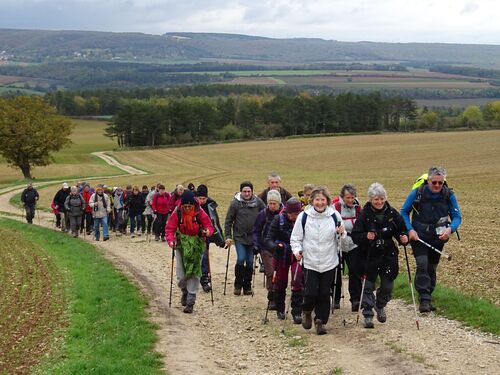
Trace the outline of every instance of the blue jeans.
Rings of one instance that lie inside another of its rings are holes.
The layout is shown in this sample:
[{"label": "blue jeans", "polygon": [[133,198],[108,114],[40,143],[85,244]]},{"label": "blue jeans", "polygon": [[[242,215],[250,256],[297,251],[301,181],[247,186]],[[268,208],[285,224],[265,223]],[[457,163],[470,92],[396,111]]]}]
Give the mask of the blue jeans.
[{"label": "blue jeans", "polygon": [[135,232],[136,225],[137,223],[137,230],[138,232],[141,231],[142,215],[138,215],[136,216],[130,216],[130,232],[131,234]]},{"label": "blue jeans", "polygon": [[100,229],[100,225],[102,222],[103,231],[103,235],[104,239],[109,237],[108,226],[108,217],[106,216],[102,218],[94,218],[94,227],[95,237],[97,241],[99,240],[100,236],[100,232],[99,227]]},{"label": "blue jeans", "polygon": [[253,245],[249,245],[243,244],[239,242],[235,242],[235,246],[237,255],[237,264],[240,265],[245,265],[248,267],[253,267],[253,261],[254,257],[253,250]]}]

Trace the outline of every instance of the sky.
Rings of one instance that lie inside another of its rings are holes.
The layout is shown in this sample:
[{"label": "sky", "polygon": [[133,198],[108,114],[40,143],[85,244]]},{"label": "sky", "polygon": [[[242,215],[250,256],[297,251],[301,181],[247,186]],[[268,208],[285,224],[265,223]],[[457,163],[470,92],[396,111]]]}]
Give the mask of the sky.
[{"label": "sky", "polygon": [[66,30],[87,30],[162,34],[166,32],[211,32],[244,34],[280,38],[310,37],[346,41],[475,43],[500,45],[500,0],[494,0],[280,0],[66,0],[0,0],[0,28]]}]

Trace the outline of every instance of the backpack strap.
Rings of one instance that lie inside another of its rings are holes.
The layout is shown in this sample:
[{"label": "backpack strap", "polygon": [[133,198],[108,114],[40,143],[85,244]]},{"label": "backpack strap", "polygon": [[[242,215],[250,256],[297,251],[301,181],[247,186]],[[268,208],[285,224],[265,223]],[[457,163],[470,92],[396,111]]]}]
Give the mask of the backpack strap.
[{"label": "backpack strap", "polygon": [[[303,212],[303,215],[301,221],[302,226],[303,230],[304,232],[305,230],[305,226],[307,219],[307,213]],[[335,213],[335,211],[331,216],[334,222],[335,226],[336,227],[340,226],[340,223]]]}]

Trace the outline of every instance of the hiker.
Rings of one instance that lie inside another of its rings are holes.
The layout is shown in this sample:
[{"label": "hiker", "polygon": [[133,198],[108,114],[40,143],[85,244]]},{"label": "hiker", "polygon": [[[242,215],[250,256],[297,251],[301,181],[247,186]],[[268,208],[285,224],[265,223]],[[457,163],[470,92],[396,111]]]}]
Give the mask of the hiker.
[{"label": "hiker", "polygon": [[[340,244],[343,267],[346,263],[349,271],[349,280],[348,287],[350,298],[352,312],[357,312],[359,308],[359,300],[361,293],[361,275],[356,273],[357,250],[357,246],[353,241],[351,237],[352,230],[361,210],[361,207],[356,197],[357,193],[356,188],[350,184],[346,184],[341,188],[339,197],[334,202],[334,206],[341,216],[347,233],[345,238]],[[342,274],[339,266],[337,273],[337,279],[333,281],[336,283],[334,303],[335,309],[339,309],[340,305],[342,282]]]},{"label": "hiker", "polygon": [[292,196],[285,188],[281,187],[281,177],[277,173],[273,172],[268,176],[267,181],[268,187],[261,192],[258,196],[266,205],[267,203],[267,193],[271,190],[276,190],[280,193],[282,202],[287,202]]},{"label": "hiker", "polygon": [[103,232],[103,241],[107,241],[109,239],[108,222],[108,215],[111,210],[110,201],[108,195],[104,193],[103,185],[99,185],[96,187],[96,191],[91,197],[89,203],[93,209],[94,229],[95,240],[99,242],[100,236],[100,227],[102,224]]},{"label": "hiker", "polygon": [[54,208],[60,212],[61,218],[61,222],[56,223],[56,227],[60,225],[61,231],[69,231],[70,224],[69,221],[69,217],[66,213],[65,204],[66,199],[70,193],[69,186],[66,182],[64,182],[61,189],[57,191],[53,199],[54,203]]},{"label": "hiker", "polygon": [[334,269],[339,264],[338,249],[338,235],[343,238],[347,235],[340,215],[331,205],[331,197],[326,187],[315,187],[311,193],[310,204],[298,217],[294,225],[290,240],[290,244],[297,261],[303,259],[304,287],[304,297],[302,307],[302,326],[306,329],[312,328],[312,311],[315,311],[314,323],[318,335],[326,334],[325,326],[328,322],[330,311],[330,289],[334,276]]},{"label": "hiker", "polygon": [[304,210],[309,204],[309,200],[311,193],[314,188],[314,185],[312,184],[305,184],[303,190],[298,192],[299,199],[302,205],[302,210]]},{"label": "hiker", "polygon": [[111,188],[107,188],[103,193],[107,194],[110,202],[110,210],[108,216],[108,228],[114,232],[116,232],[116,219],[115,215],[114,198],[114,193],[116,192],[117,188],[118,187],[115,187]]},{"label": "hiker", "polygon": [[125,234],[125,223],[126,218],[128,221],[128,216],[126,213],[124,192],[122,188],[118,187],[115,192],[113,197],[114,203],[114,209],[115,227],[116,231],[120,232],[121,234]]},{"label": "hiker", "polygon": [[86,231],[86,234],[89,235],[91,234],[92,226],[93,226],[92,217],[92,208],[89,204],[90,198],[93,193],[90,188],[90,185],[86,184],[85,184],[81,193],[85,203],[85,210],[82,219],[81,229]]},{"label": "hiker", "polygon": [[197,187],[196,194],[196,198],[200,206],[209,217],[212,223],[214,230],[212,237],[206,237],[206,247],[203,254],[201,266],[202,274],[200,282],[204,291],[208,293],[212,290],[212,285],[211,274],[209,278],[209,247],[210,243],[215,243],[216,246],[223,247],[225,243],[221,228],[217,211],[218,204],[213,199],[208,196],[208,186],[201,184]]},{"label": "hiker", "polygon": [[187,185],[187,189],[191,191],[196,195],[196,189],[195,185],[191,182]]},{"label": "hiker", "polygon": [[85,211],[86,206],[84,198],[80,194],[77,186],[71,186],[70,193],[66,199],[64,206],[65,206],[65,211],[69,218],[70,224],[70,230],[74,238],[78,237],[79,229],[81,225],[82,217]]},{"label": "hiker", "polygon": [[174,191],[169,194],[168,210],[168,214],[170,214],[174,211],[176,207],[180,205],[181,197],[183,193],[184,189],[185,190],[183,185],[178,183],[175,187]]},{"label": "hiker", "polygon": [[243,295],[252,295],[253,255],[253,242],[252,238],[253,226],[258,213],[266,207],[263,201],[253,193],[253,184],[249,181],[245,181],[240,184],[240,192],[235,195],[228,209],[225,220],[225,228],[226,246],[231,246],[234,242],[237,255],[237,260],[235,268],[234,295],[240,295],[243,288]]},{"label": "hiker", "polygon": [[[404,222],[400,214],[387,201],[387,194],[383,186],[375,181],[368,189],[368,201],[364,206],[355,223],[351,233],[352,240],[358,247],[357,253],[358,257],[357,262],[358,274],[363,276],[365,284],[361,303],[365,328],[374,328],[373,319],[375,309],[378,321],[382,323],[386,322],[386,314],[385,307],[391,299],[394,282],[398,274],[398,248],[394,242],[393,238],[404,246],[408,241]],[[380,276],[380,285],[374,295],[376,278]]]},{"label": "hiker", "polygon": [[200,206],[196,200],[193,192],[186,190],[182,195],[180,204],[170,216],[165,229],[168,245],[175,250],[177,283],[182,292],[181,303],[184,313],[192,313],[199,285],[201,273],[201,260],[205,247],[205,239],[213,234],[213,227],[210,218]]},{"label": "hiker", "polygon": [[123,213],[122,234],[126,234],[130,216],[129,212],[130,204],[130,200],[132,196],[133,192],[133,188],[132,185],[128,184],[123,192],[123,206],[124,208]]},{"label": "hiker", "polygon": [[286,202],[285,209],[273,218],[271,225],[265,240],[267,249],[273,253],[273,267],[275,274],[273,285],[276,310],[278,319],[283,320],[286,318],[285,311],[286,289],[288,284],[288,278],[289,270],[291,270],[291,312],[294,324],[301,324],[302,320],[301,315],[302,311],[303,293],[303,275],[302,268],[294,256],[290,246],[290,239],[294,225],[301,210],[302,206],[301,202],[296,198],[292,197]]},{"label": "hiker", "polygon": [[[147,200],[149,195],[150,195],[150,191],[147,185],[143,185],[142,188],[141,194],[143,198],[143,205],[141,219],[141,224],[142,234],[145,235],[147,230],[147,235],[150,235],[152,226],[153,219],[152,215],[153,213],[150,205],[150,201]],[[154,191],[156,189],[153,187],[151,187],[151,191]],[[152,194],[151,197],[152,199]]]},{"label": "hiker", "polygon": [[266,280],[267,297],[268,301],[268,307],[271,311],[276,310],[276,305],[274,295],[273,276],[274,272],[273,259],[274,246],[270,247],[266,246],[266,239],[272,222],[275,216],[279,214],[283,207],[280,193],[276,190],[270,190],[267,194],[267,207],[260,211],[255,221],[253,228],[253,248],[255,254],[260,254],[263,263]]},{"label": "hiker", "polygon": [[[432,304],[432,294],[436,286],[436,272],[441,255],[418,240],[422,240],[441,251],[452,233],[456,232],[461,223],[461,213],[456,196],[446,183],[446,169],[434,166],[429,169],[427,176],[427,181],[420,186],[412,190],[401,209],[401,214],[407,227],[411,245],[416,262],[416,272],[414,280],[415,288],[419,294],[420,303],[419,312],[426,313],[436,309]],[[410,222],[410,212],[413,216]]]},{"label": "hiker", "polygon": [[155,233],[155,241],[160,241],[160,237],[163,242],[167,241],[166,240],[165,235],[165,227],[169,214],[169,210],[170,194],[165,191],[165,186],[162,184],[157,185],[158,192],[154,193],[151,203],[152,208],[155,216],[154,222],[153,229]]},{"label": "hiker", "polygon": [[130,227],[130,232],[131,238],[135,238],[136,225],[137,227],[137,235],[141,237],[142,214],[144,206],[144,200],[143,196],[139,190],[138,186],[133,186],[132,192],[128,200],[129,207]]},{"label": "hiker", "polygon": [[35,217],[36,207],[37,202],[39,199],[39,195],[36,189],[32,185],[31,181],[23,191],[21,195],[21,201],[24,207],[26,213],[26,217],[27,223],[32,224],[33,218]]}]

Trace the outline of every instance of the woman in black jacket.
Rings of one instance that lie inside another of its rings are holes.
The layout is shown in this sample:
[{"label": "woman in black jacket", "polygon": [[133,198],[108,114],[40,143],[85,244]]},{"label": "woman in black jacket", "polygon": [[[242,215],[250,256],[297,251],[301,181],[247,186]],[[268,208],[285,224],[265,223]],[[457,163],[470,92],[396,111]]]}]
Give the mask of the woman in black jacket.
[{"label": "woman in black jacket", "polygon": [[135,230],[137,224],[137,232],[140,237],[141,233],[141,229],[142,215],[144,204],[144,198],[139,189],[138,186],[134,186],[132,190],[132,194],[129,196],[128,201],[130,222],[130,226],[131,238],[135,238]]},{"label": "woman in black jacket", "polygon": [[[392,297],[393,283],[398,274],[398,249],[392,238],[394,238],[401,244],[406,244],[408,240],[403,219],[396,209],[392,208],[386,200],[387,196],[386,191],[380,183],[373,183],[368,190],[369,200],[361,211],[358,219],[353,228],[351,236],[354,242],[359,248],[356,274],[363,275],[364,289],[361,306],[365,320],[364,328],[373,328],[373,308],[377,314],[377,320],[383,324],[386,320],[385,307]],[[376,291],[376,297],[374,293],[375,283],[378,275],[380,279],[380,286]]]}]

